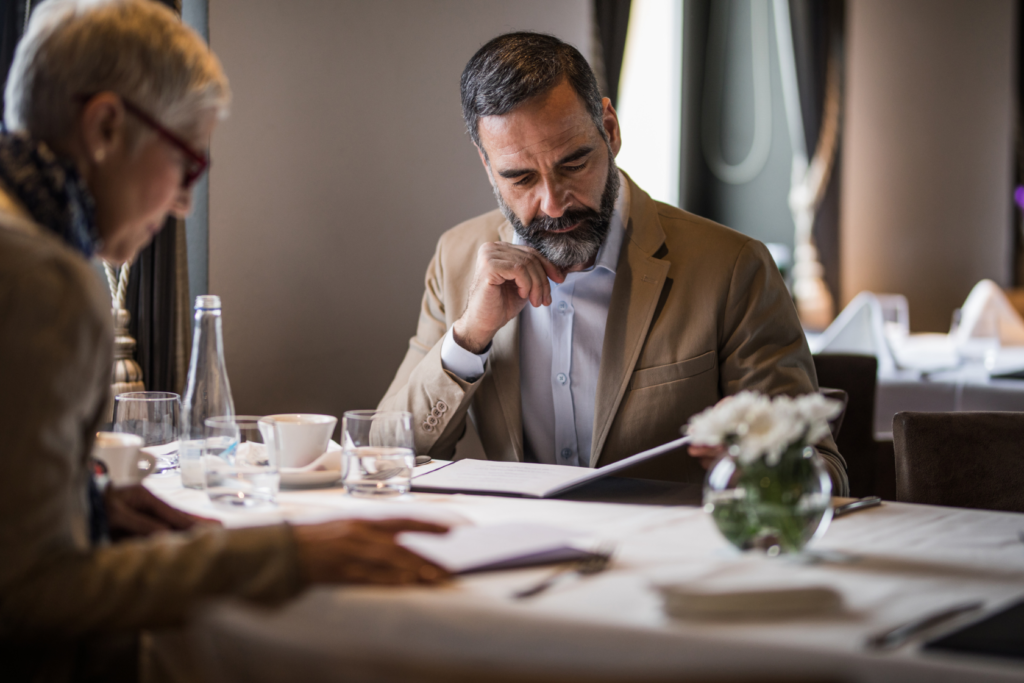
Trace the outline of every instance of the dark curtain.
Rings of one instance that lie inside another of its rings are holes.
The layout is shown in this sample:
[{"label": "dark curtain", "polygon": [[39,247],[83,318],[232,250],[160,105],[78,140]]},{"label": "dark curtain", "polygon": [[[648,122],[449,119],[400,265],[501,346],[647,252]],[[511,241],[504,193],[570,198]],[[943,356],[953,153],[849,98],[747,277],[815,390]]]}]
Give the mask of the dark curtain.
[{"label": "dark curtain", "polygon": [[604,71],[604,80],[606,88],[606,95],[611,100],[613,107],[617,105],[618,89],[626,40],[631,0],[594,0],[594,8],[597,32],[600,42]]},{"label": "dark curtain", "polygon": [[[142,250],[132,262],[126,298],[126,307],[131,315],[129,332],[137,343],[135,358],[141,367],[146,390],[181,392],[184,379],[177,346],[180,341],[180,299],[178,289],[182,264],[178,263],[178,241],[183,238],[184,231],[178,219],[168,217],[164,227],[147,247]],[[156,0],[169,7],[180,13],[180,3],[175,0]]]},{"label": "dark curtain", "polygon": [[[16,45],[22,34],[27,16],[31,12],[32,0],[0,0],[0,67],[4,76],[4,87],[5,89],[7,75],[13,60]],[[0,91],[0,114],[3,110],[4,104],[3,91]]]},{"label": "dark curtain", "polygon": [[[712,179],[703,159],[700,135],[702,102],[711,2],[720,0],[685,0],[684,11],[680,206],[699,215],[716,218],[711,186]],[[845,0],[789,0],[796,66],[808,157],[812,156],[817,145],[822,121],[829,55],[839,59],[840,75],[842,70]],[[824,279],[836,303],[840,301],[839,215],[842,125],[840,121],[840,142],[827,188],[815,220],[814,237],[825,272]],[[773,98],[782,96],[773,91]]]},{"label": "dark curtain", "polygon": [[[805,136],[805,142],[809,157],[813,154],[818,142],[825,100],[827,72],[830,59],[838,60],[840,79],[842,78],[845,0],[789,0],[796,66]],[[840,284],[839,221],[842,145],[840,140],[828,185],[815,219],[813,233],[820,261],[824,268],[824,279],[835,303],[840,302]]]}]

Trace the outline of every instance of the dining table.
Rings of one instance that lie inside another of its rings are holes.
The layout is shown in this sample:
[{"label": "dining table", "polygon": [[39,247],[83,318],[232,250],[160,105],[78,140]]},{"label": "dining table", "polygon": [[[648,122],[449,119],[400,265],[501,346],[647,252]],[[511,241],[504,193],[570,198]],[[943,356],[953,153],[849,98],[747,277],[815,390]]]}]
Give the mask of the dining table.
[{"label": "dining table", "polygon": [[[256,683],[264,681],[594,681],[847,681],[944,683],[1024,681],[1024,659],[962,654],[925,648],[926,641],[1005,608],[1024,598],[1024,514],[889,502],[837,518],[798,555],[737,551],[725,540],[700,502],[700,487],[624,479],[601,480],[555,500],[415,492],[393,498],[371,499],[348,496],[339,483],[321,488],[281,490],[276,505],[261,510],[229,511],[211,504],[203,491],[183,488],[174,473],[147,477],[145,485],[166,501],[189,512],[221,520],[228,528],[282,522],[300,524],[343,518],[409,517],[457,525],[541,524],[575,532],[614,552],[610,565],[599,574],[569,576],[538,596],[518,600],[513,594],[550,574],[551,566],[541,566],[464,574],[438,587],[315,586],[285,604],[267,607],[236,600],[213,600],[196,610],[183,627],[151,632],[147,637],[151,680]],[[841,597],[840,608],[814,614],[675,617],[665,611],[665,586],[699,587],[728,585],[732,590],[813,587],[829,588]],[[968,602],[981,602],[981,608],[947,621],[888,651],[868,648],[868,638],[919,618]]]}]

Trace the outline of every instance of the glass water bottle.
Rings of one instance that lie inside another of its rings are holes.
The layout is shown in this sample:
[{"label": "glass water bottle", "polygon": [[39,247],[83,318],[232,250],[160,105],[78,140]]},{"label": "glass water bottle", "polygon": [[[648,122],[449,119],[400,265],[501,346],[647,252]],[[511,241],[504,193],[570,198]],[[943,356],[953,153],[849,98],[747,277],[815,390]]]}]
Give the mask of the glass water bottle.
[{"label": "glass water bottle", "polygon": [[224,359],[224,354],[220,297],[213,295],[196,296],[193,340],[189,372],[182,407],[182,438],[179,450],[179,456],[182,484],[187,488],[204,489],[204,475],[202,461],[202,453],[206,432],[206,419],[212,417],[235,415],[232,396]]}]

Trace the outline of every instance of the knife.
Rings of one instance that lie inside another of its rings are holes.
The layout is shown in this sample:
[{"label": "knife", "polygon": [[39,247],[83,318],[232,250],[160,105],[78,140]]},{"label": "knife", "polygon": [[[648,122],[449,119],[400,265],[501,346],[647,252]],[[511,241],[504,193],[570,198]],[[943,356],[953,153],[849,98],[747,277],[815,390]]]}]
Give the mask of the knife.
[{"label": "knife", "polygon": [[925,631],[965,613],[977,610],[984,606],[984,601],[975,601],[957,605],[913,620],[890,630],[869,637],[866,642],[866,648],[877,650],[891,650],[899,647],[915,636]]},{"label": "knife", "polygon": [[882,501],[880,497],[876,496],[868,496],[836,507],[833,511],[833,518],[842,516],[849,513],[860,510],[881,505]]}]

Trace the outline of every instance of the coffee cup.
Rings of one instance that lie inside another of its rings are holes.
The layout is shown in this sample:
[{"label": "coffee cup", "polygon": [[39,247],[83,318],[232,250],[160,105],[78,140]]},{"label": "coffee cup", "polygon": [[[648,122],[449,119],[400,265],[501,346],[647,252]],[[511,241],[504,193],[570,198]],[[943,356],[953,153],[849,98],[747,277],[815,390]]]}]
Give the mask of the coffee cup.
[{"label": "coffee cup", "polygon": [[122,486],[136,484],[156,469],[157,463],[156,457],[142,450],[143,441],[142,437],[132,434],[113,432],[97,432],[92,454],[93,458],[102,462],[106,467],[108,475],[115,485]]},{"label": "coffee cup", "polygon": [[279,414],[266,416],[260,419],[259,427],[265,443],[276,459],[279,468],[299,468],[307,465],[326,452],[338,419],[332,416],[312,414]]}]

